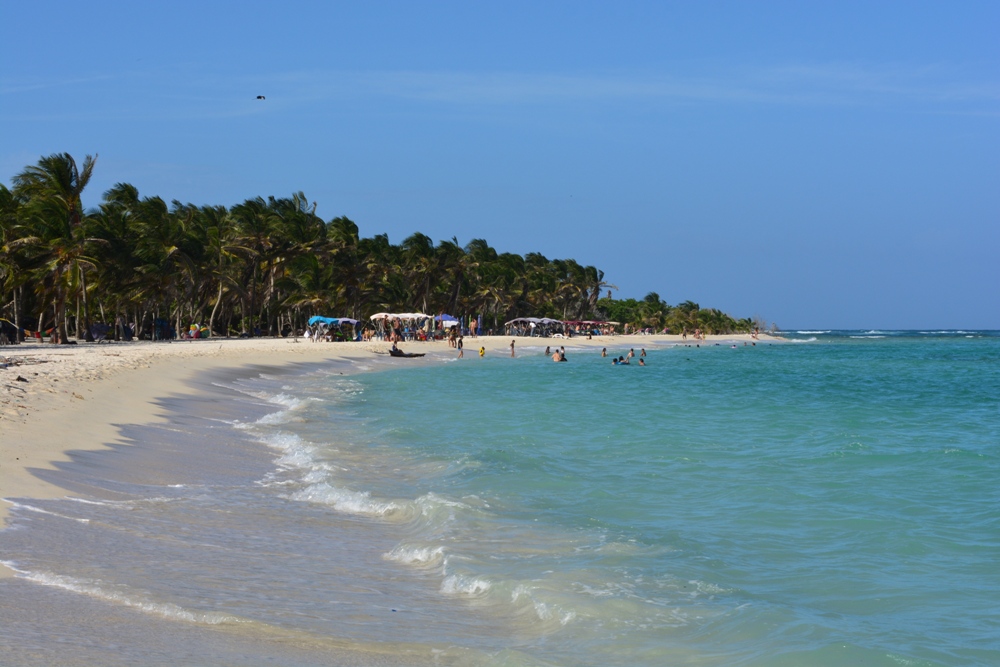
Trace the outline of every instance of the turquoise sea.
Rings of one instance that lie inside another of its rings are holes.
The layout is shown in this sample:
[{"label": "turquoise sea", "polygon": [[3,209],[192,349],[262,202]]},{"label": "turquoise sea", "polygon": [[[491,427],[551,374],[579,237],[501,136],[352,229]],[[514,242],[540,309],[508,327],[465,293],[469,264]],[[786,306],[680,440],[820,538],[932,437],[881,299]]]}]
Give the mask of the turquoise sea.
[{"label": "turquoise sea", "polygon": [[[232,664],[249,665],[390,664],[599,666],[1000,665],[1000,331],[786,331],[787,342],[746,345],[645,346],[647,366],[615,367],[593,350],[567,347],[568,364],[556,364],[525,340],[516,359],[498,355],[393,360],[375,356],[357,373],[344,365],[267,369],[201,378],[192,396],[164,399],[168,424],[125,429],[134,445],[83,453],[45,477],[68,488],[66,499],[16,501],[10,527],[0,533],[0,559],[19,575],[0,582],[0,664]],[[609,353],[639,352],[648,338],[609,338]]]}]

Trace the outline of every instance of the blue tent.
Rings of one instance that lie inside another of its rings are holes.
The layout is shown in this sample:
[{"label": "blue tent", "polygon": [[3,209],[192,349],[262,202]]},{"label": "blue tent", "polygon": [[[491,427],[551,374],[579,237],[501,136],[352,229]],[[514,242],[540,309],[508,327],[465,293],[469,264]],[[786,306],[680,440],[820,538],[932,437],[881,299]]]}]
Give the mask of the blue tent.
[{"label": "blue tent", "polygon": [[329,326],[339,324],[339,319],[320,316],[312,316],[308,321],[308,325],[312,326],[318,323],[323,323]]},{"label": "blue tent", "polygon": [[435,321],[439,322],[446,321],[458,321],[459,318],[446,314],[442,314],[435,317]]}]

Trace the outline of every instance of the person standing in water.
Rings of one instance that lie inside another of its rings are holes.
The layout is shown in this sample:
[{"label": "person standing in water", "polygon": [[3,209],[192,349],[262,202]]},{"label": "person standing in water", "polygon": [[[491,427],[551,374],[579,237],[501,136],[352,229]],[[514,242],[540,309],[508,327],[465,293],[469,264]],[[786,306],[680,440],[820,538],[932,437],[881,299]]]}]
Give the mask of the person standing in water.
[{"label": "person standing in water", "polygon": [[607,351],[605,346],[603,349],[602,347],[602,358],[606,358],[607,356]]},{"label": "person standing in water", "polygon": [[464,354],[463,342],[463,338],[460,334],[457,339],[458,358],[463,358]]},{"label": "person standing in water", "polygon": [[510,354],[511,358],[515,358],[515,341],[516,340],[512,339],[510,345]]},{"label": "person standing in water", "polygon": [[485,347],[480,347],[479,352],[480,359],[481,358],[483,358],[485,354]]}]

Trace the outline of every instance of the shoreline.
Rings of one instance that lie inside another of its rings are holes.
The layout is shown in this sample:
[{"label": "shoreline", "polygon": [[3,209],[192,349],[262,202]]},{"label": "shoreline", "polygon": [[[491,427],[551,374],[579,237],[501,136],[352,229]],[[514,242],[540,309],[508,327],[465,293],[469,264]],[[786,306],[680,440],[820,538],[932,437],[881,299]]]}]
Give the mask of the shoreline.
[{"label": "shoreline", "polygon": [[[0,348],[0,360],[11,363],[0,371],[0,487],[0,530],[6,527],[10,504],[6,498],[51,498],[63,495],[64,490],[40,479],[31,470],[52,468],[55,463],[68,461],[69,450],[99,450],[120,442],[120,425],[159,423],[165,419],[156,399],[190,392],[189,379],[207,372],[251,366],[280,367],[286,364],[371,359],[375,351],[387,351],[388,344],[380,341],[362,342],[316,343],[303,338],[216,339],[192,341],[139,342],[58,346],[33,342]],[[633,348],[685,344],[680,335],[632,335],[571,339],[549,338],[515,338],[518,348],[564,345],[571,348]],[[466,359],[474,360],[483,346],[489,355],[508,354],[511,336],[483,336],[465,339]],[[402,350],[452,356],[458,353],[444,341],[400,343]],[[708,345],[752,340],[748,334],[710,336],[700,343]],[[760,343],[781,340],[761,334]],[[0,578],[11,575],[7,568],[0,568]]]}]

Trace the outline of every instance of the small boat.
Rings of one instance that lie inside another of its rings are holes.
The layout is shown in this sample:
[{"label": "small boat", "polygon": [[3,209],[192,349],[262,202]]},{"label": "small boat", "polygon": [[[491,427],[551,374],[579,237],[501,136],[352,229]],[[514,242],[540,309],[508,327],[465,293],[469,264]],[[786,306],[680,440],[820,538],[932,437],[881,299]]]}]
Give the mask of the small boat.
[{"label": "small boat", "polygon": [[394,357],[409,358],[414,358],[421,357],[425,356],[425,353],[405,353],[401,351],[397,350],[390,350],[389,354]]},{"label": "small boat", "polygon": [[389,356],[401,358],[415,358],[424,357],[426,353],[405,353],[400,350],[396,349],[391,349],[388,353],[379,351],[376,351],[376,354],[388,354]]}]

